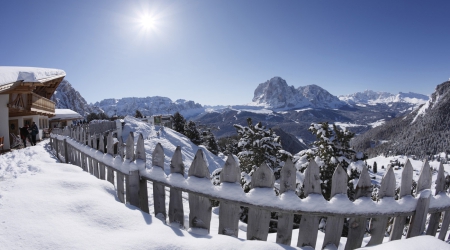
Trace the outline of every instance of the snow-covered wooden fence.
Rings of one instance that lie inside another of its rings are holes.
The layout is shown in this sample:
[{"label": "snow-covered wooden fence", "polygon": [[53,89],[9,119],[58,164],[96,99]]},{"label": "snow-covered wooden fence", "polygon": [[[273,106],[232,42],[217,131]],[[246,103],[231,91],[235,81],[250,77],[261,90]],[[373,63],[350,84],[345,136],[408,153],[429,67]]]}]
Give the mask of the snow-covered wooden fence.
[{"label": "snow-covered wooden fence", "polygon": [[[98,178],[109,181],[116,186],[118,198],[123,203],[127,202],[149,213],[147,186],[150,181],[153,186],[153,202],[155,215],[184,225],[184,218],[182,192],[189,193],[189,227],[210,229],[211,211],[211,200],[220,201],[219,220],[219,233],[237,237],[240,207],[247,207],[249,211],[248,215],[247,240],[267,240],[271,212],[278,213],[277,243],[291,245],[294,214],[301,215],[297,247],[310,246],[315,248],[320,218],[327,217],[323,247],[332,244],[338,247],[344,224],[344,220],[349,218],[348,235],[345,249],[354,249],[360,247],[366,232],[367,221],[370,220],[369,231],[371,237],[368,245],[382,244],[389,218],[395,218],[389,240],[400,240],[406,226],[408,227],[406,238],[417,236],[422,234],[435,235],[440,225],[439,239],[444,240],[450,224],[450,198],[444,189],[445,181],[443,166],[439,166],[434,195],[431,193],[432,177],[430,165],[425,161],[419,177],[416,189],[416,197],[411,197],[413,169],[409,159],[405,166],[402,176],[399,199],[395,201],[396,182],[393,169],[389,168],[382,179],[378,202],[371,201],[372,188],[368,170],[364,167],[356,187],[356,199],[353,203],[347,196],[347,173],[339,166],[333,174],[331,200],[326,202],[321,193],[318,165],[312,160],[305,171],[304,192],[306,198],[300,199],[294,192],[296,181],[296,169],[289,159],[281,171],[279,197],[274,194],[273,187],[275,178],[272,170],[263,163],[252,176],[252,190],[245,194],[239,183],[240,177],[240,170],[234,156],[229,156],[220,175],[220,186],[214,186],[210,180],[210,174],[202,151],[198,150],[186,177],[182,160],[181,148],[177,147],[170,164],[170,173],[167,177],[164,171],[164,151],[161,145],[157,145],[152,154],[152,162],[147,164],[143,138],[140,133],[135,146],[133,132],[129,136],[125,145],[119,136],[115,153],[113,149],[114,142],[112,134],[90,135],[82,127],[51,134],[51,146],[56,155],[65,162],[75,164]],[[169,205],[167,212],[165,204],[165,187],[170,188]],[[425,229],[427,217],[429,217],[428,227]],[[407,217],[410,222],[406,225]]]}]

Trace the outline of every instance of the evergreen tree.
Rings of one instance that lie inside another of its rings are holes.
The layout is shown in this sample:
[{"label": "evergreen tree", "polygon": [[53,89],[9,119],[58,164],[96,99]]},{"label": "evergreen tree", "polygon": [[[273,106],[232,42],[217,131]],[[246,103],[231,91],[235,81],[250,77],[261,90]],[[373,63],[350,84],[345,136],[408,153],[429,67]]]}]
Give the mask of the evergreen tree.
[{"label": "evergreen tree", "polygon": [[348,168],[351,162],[359,160],[363,161],[368,158],[363,153],[359,152],[358,153],[350,147],[350,141],[353,137],[355,135],[347,130],[342,130],[335,125],[334,124],[331,128],[327,121],[322,123],[312,124],[309,129],[316,136],[316,140],[313,144],[315,148],[303,152],[303,155],[306,155],[308,160],[315,160],[318,164],[320,168],[321,189],[325,199],[329,200],[331,195],[332,177],[334,172],[338,165],[341,165],[344,170],[346,170],[349,176],[348,191],[349,198],[352,199],[354,192],[352,180],[359,177],[359,174],[356,169],[350,169]]},{"label": "evergreen tree", "polygon": [[377,173],[377,164],[375,160],[373,167],[373,173]]},{"label": "evergreen tree", "polygon": [[203,142],[202,144],[212,153],[218,156],[219,150],[220,152],[218,144],[213,133],[208,129],[208,130],[203,132],[203,136],[202,138]]},{"label": "evergreen tree", "polygon": [[239,137],[238,135],[234,135],[232,136],[219,138],[218,141],[218,145],[221,152],[223,152],[224,155],[229,155],[231,154],[236,155],[239,153],[238,144]]},{"label": "evergreen tree", "polygon": [[136,110],[135,115],[136,118],[143,118],[143,117],[142,113],[138,110]]},{"label": "evergreen tree", "polygon": [[195,123],[196,122],[190,121],[185,125],[184,132],[184,133],[194,144],[199,145],[202,143],[202,140],[200,136],[200,133],[197,128]]},{"label": "evergreen tree", "polygon": [[184,117],[178,112],[176,112],[173,116],[173,129],[178,132],[182,134],[184,134],[184,128],[186,124],[186,121]]},{"label": "evergreen tree", "polygon": [[279,172],[284,164],[284,161],[292,155],[282,149],[281,143],[279,137],[270,129],[266,129],[260,122],[255,125],[252,124],[251,118],[248,118],[246,127],[236,124],[234,126],[237,130],[239,136],[241,137],[238,143],[238,149],[239,151],[238,156],[242,173],[241,183],[243,186],[245,191],[248,192],[250,188],[250,183],[252,172],[263,163],[265,163],[274,170],[276,179],[279,179]]}]

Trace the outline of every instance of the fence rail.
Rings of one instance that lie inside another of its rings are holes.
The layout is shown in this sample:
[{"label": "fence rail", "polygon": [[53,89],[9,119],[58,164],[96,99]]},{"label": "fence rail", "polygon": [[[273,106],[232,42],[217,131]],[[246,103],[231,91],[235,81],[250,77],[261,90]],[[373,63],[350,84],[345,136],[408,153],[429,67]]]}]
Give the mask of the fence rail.
[{"label": "fence rail", "polygon": [[[272,170],[263,163],[252,176],[252,190],[245,194],[240,185],[240,170],[234,156],[229,156],[220,175],[221,186],[214,186],[210,180],[210,175],[202,150],[197,151],[186,178],[182,159],[181,148],[177,147],[170,164],[170,175],[164,173],[164,150],[159,143],[153,151],[151,164],[147,164],[143,138],[140,134],[135,145],[133,132],[129,135],[125,145],[120,136],[115,143],[111,132],[106,136],[102,134],[89,134],[94,130],[85,126],[58,131],[50,136],[52,149],[57,157],[67,163],[75,164],[98,178],[108,181],[116,185],[118,198],[123,203],[128,202],[145,212],[149,212],[147,188],[149,180],[153,185],[153,201],[155,214],[184,226],[184,216],[182,200],[182,192],[189,193],[189,227],[202,228],[210,231],[211,211],[211,199],[220,201],[219,220],[219,234],[238,237],[238,224],[241,207],[248,207],[247,240],[267,240],[272,212],[278,212],[277,243],[291,245],[294,214],[301,215],[297,247],[310,246],[315,248],[320,218],[327,217],[323,247],[332,244],[338,247],[344,224],[344,220],[348,218],[348,235],[345,249],[360,248],[366,231],[366,223],[370,220],[369,232],[371,236],[368,246],[382,244],[389,218],[395,218],[389,240],[400,240],[406,225],[408,238],[423,234],[436,235],[440,225],[439,239],[444,240],[450,224],[450,197],[446,194],[443,165],[439,166],[434,196],[431,192],[431,169],[427,161],[422,167],[416,189],[417,198],[411,196],[413,169],[408,159],[403,170],[400,191],[400,199],[394,200],[396,184],[393,168],[389,168],[382,179],[378,202],[371,201],[372,188],[368,170],[364,167],[356,187],[355,202],[350,201],[347,196],[347,173],[340,167],[336,168],[332,181],[332,200],[326,201],[322,196],[320,187],[319,168],[313,160],[305,170],[304,191],[306,198],[300,199],[294,192],[296,184],[296,169],[289,159],[281,170],[280,185],[280,195],[276,196],[273,190],[275,178]],[[169,205],[167,212],[165,204],[165,187],[170,188]],[[426,220],[429,214],[429,223],[425,232]],[[411,217],[408,225],[406,223],[408,215]],[[109,129],[102,129],[103,134]]]}]

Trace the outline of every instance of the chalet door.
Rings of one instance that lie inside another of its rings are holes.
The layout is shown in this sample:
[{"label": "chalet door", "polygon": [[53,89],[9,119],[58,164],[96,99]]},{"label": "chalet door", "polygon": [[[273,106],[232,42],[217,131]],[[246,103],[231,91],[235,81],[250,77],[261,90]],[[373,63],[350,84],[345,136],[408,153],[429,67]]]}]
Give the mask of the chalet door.
[{"label": "chalet door", "polygon": [[[14,120],[9,120],[9,132],[10,134],[12,133],[16,135],[19,135],[19,131],[18,120],[16,119],[12,119]],[[12,143],[13,142],[13,138],[9,134],[10,139],[10,143]]]}]

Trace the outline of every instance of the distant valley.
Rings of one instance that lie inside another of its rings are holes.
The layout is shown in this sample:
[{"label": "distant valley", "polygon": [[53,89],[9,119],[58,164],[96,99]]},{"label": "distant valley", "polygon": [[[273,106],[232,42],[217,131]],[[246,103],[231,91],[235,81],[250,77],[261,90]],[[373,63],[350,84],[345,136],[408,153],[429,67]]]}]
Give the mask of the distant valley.
[{"label": "distant valley", "polygon": [[145,116],[179,112],[188,119],[193,120],[202,125],[209,126],[218,138],[237,134],[233,124],[246,124],[246,119],[250,117],[255,122],[261,121],[267,127],[280,131],[276,134],[285,133],[292,138],[297,138],[302,148],[306,148],[315,138],[307,129],[312,122],[329,122],[344,127],[357,134],[361,134],[373,128],[380,126],[393,119],[410,113],[429,100],[429,96],[413,93],[403,93],[393,94],[385,92],[375,92],[370,90],[337,97],[317,85],[310,85],[296,88],[288,85],[286,81],[280,77],[275,77],[258,85],[254,92],[254,97],[250,103],[243,105],[235,105],[216,107],[202,105],[193,101],[181,100],[172,101],[170,98],[157,96],[140,98],[136,97],[130,97],[118,99],[105,99],[89,105],[67,80],[64,80],[58,88],[53,98],[59,108],[70,108],[85,116],[91,113],[105,112],[110,117],[116,115],[120,116],[133,115],[137,109]]}]

